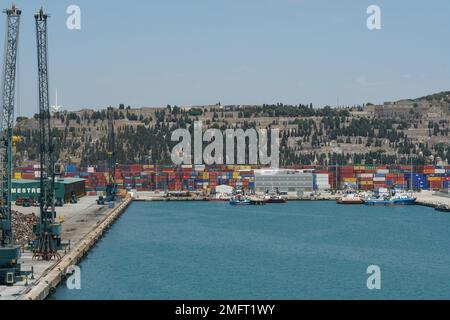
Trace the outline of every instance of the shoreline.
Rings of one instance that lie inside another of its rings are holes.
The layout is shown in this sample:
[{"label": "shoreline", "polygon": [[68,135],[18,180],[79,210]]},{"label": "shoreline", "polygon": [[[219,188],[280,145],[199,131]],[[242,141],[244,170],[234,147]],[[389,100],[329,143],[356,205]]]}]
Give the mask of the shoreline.
[{"label": "shoreline", "polygon": [[[443,195],[436,194],[432,192],[427,191],[420,193],[414,193],[414,195],[417,199],[415,205],[423,206],[426,207],[435,208],[442,204],[446,204],[450,206],[450,198]],[[140,202],[207,202],[229,202],[227,201],[215,201],[208,198],[191,198],[169,197],[161,197],[144,195],[143,197],[134,198],[133,201]],[[327,195],[325,196],[319,196],[316,198],[300,198],[288,197],[288,202],[305,202],[309,201],[320,202],[336,201],[339,195]]]}]

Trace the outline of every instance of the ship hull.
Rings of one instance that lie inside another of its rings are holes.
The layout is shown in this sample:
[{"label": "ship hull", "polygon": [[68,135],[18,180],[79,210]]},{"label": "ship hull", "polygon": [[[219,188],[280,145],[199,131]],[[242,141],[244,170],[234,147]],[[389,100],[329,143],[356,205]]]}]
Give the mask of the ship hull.
[{"label": "ship hull", "polygon": [[349,205],[357,205],[362,204],[365,202],[362,200],[343,200],[339,199],[335,201],[338,203],[336,204]]},{"label": "ship hull", "polygon": [[391,206],[410,205],[415,205],[416,201],[416,199],[399,199],[397,200],[366,200],[364,204],[372,206]]},{"label": "ship hull", "polygon": [[249,201],[230,201],[230,203],[229,201],[230,205],[236,206],[240,206],[251,205],[251,202]]},{"label": "ship hull", "polygon": [[266,203],[271,204],[280,204],[285,203],[288,201],[284,199],[268,199],[267,198]]}]

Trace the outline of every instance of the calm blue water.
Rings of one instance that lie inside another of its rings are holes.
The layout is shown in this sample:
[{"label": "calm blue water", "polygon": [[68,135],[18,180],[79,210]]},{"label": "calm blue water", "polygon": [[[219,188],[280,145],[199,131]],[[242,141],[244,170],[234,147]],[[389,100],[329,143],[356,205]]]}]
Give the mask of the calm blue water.
[{"label": "calm blue water", "polygon": [[[331,202],[291,202],[287,204],[249,207],[232,207],[226,203],[180,202],[134,202],[81,264],[82,290],[68,290],[65,285],[60,287],[53,298],[60,299],[417,299],[450,299],[450,216],[425,207],[387,207],[339,206]],[[367,277],[366,270],[369,265],[379,265],[382,273],[382,290],[371,291],[366,288]]]}]

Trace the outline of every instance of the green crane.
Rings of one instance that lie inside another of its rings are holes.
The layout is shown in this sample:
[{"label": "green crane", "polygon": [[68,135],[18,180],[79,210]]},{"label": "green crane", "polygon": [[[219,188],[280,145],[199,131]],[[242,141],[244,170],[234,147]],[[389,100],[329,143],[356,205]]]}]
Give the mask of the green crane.
[{"label": "green crane", "polygon": [[15,245],[12,227],[11,206],[12,154],[14,119],[15,89],[16,79],[16,65],[18,46],[21,10],[19,10],[13,5],[11,9],[4,10],[7,16],[7,20],[4,63],[2,90],[2,104],[0,112],[0,216],[0,285],[12,285],[18,280],[21,275],[21,267],[19,261],[21,254],[20,247]]},{"label": "green crane", "polygon": [[54,259],[60,259],[61,257],[58,251],[61,247],[61,224],[56,222],[55,199],[55,163],[54,144],[52,136],[50,121],[51,117],[50,111],[49,98],[48,54],[47,20],[49,16],[42,9],[35,15],[37,43],[38,64],[39,100],[40,149],[40,215],[39,223],[34,226],[34,231],[36,238],[33,244],[33,259],[40,259],[48,261]]},{"label": "green crane", "polygon": [[102,205],[108,202],[112,202],[116,201],[117,189],[117,185],[115,180],[116,166],[117,165],[116,160],[115,132],[114,125],[114,110],[111,106],[107,110],[107,118],[108,122],[107,135],[107,150],[106,154],[107,158],[108,176],[108,183],[106,187],[106,197],[100,196],[97,200],[97,204]]}]

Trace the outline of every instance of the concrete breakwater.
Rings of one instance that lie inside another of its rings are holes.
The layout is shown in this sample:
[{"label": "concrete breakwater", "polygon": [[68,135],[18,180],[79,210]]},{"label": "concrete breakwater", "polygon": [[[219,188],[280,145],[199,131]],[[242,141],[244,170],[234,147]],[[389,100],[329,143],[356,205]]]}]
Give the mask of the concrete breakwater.
[{"label": "concrete breakwater", "polygon": [[74,248],[59,261],[53,267],[47,274],[43,276],[28,290],[20,298],[20,300],[42,300],[52,293],[65,277],[67,269],[71,266],[79,262],[85,255],[97,242],[101,238],[103,234],[125,210],[128,207],[132,200],[131,198],[127,198],[121,203],[102,221],[98,224],[77,243]]}]

